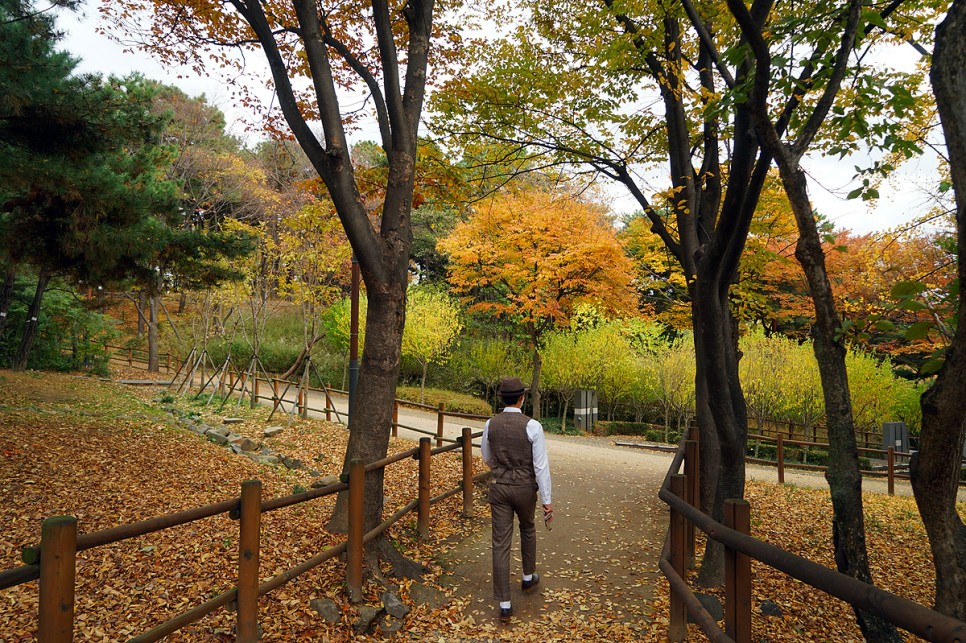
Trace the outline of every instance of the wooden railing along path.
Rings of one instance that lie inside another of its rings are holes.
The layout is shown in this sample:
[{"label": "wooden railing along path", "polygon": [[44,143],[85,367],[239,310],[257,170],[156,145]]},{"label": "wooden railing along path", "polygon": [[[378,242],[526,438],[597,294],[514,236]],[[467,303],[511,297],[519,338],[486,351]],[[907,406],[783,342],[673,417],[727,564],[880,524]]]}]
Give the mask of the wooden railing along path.
[{"label": "wooden railing along path", "polygon": [[[323,415],[327,421],[348,422],[337,409],[332,394],[347,396],[347,391],[327,386],[320,388],[309,386],[305,379],[295,382],[274,378],[257,377],[245,372],[239,373],[232,369],[220,369],[206,377],[202,372],[199,394],[209,389],[226,398],[237,393],[239,402],[247,397],[252,408],[263,402],[271,403],[274,411],[290,403],[290,412],[304,418],[311,412]],[[392,436],[397,437],[399,428],[415,433],[435,438],[437,448],[447,443],[455,443],[459,439],[445,437],[444,432],[446,418],[473,420],[487,420],[491,416],[450,411],[446,410],[444,402],[436,406],[395,399],[392,414]],[[399,423],[399,406],[424,410],[436,414],[437,418],[435,432]],[[107,346],[107,350],[112,350],[111,359],[122,362],[133,368],[147,368],[147,351],[136,349]],[[171,386],[177,384],[178,377],[188,365],[176,356],[165,353],[159,355],[160,366],[170,372],[172,368],[176,371]],[[320,408],[311,406],[312,393],[324,399],[324,407]]]},{"label": "wooden railing along path", "polygon": [[[417,510],[417,531],[423,539],[430,536],[430,506],[462,492],[462,516],[473,516],[473,484],[487,476],[489,471],[473,476],[472,439],[483,434],[464,427],[461,436],[452,444],[432,449],[430,437],[420,438],[419,446],[368,464],[354,459],[339,483],[287,496],[266,500],[262,498],[260,481],[252,480],[241,483],[241,496],[217,503],[90,533],[78,534],[77,519],[71,516],[53,516],[43,522],[40,546],[23,548],[23,565],[0,573],[0,590],[39,579],[38,643],[70,643],[73,639],[77,552],[125,540],[226,513],[239,521],[237,586],[132,638],[128,643],[146,643],[159,640],[235,601],[237,642],[254,643],[257,639],[258,597],[262,596],[336,556],[346,553],[345,575],[348,597],[355,602],[362,599],[363,547],[412,511]],[[259,551],[261,515],[268,512],[310,501],[348,489],[348,535],[346,540],[263,582],[259,582]],[[418,459],[418,496],[368,532],[364,531],[364,487],[366,474],[408,458]],[[462,451],[462,478],[461,485],[430,498],[431,462],[433,456],[453,450]]]},{"label": "wooden railing along path", "polygon": [[[755,639],[752,630],[752,586],[751,559],[756,560],[927,640],[945,642],[966,641],[966,624],[925,607],[749,536],[751,505],[744,499],[726,500],[724,524],[713,520],[699,510],[700,471],[698,441],[685,436],[676,452],[658,496],[671,508],[669,527],[660,561],[660,568],[670,584],[669,641],[686,641],[688,614],[710,641],[747,643]],[[695,528],[725,546],[725,629],[721,628],[691,590],[687,582],[687,568],[695,556]],[[689,433],[696,438],[698,434],[693,430]]]},{"label": "wooden railing along path", "polygon": [[[866,455],[885,463],[880,467],[869,469],[859,469],[863,476],[886,477],[888,495],[895,495],[895,480],[911,480],[908,471],[908,463],[913,453],[898,451],[893,447],[880,449],[857,447],[858,455]],[[785,483],[785,470],[789,468],[817,471],[823,471],[828,468],[823,465],[786,461],[786,447],[802,447],[806,449],[828,449],[831,445],[824,443],[785,439],[781,434],[776,438],[760,435],[748,435],[748,441],[770,442],[776,444],[776,460],[749,457],[745,458],[746,462],[775,465],[777,469],[779,483]]]}]

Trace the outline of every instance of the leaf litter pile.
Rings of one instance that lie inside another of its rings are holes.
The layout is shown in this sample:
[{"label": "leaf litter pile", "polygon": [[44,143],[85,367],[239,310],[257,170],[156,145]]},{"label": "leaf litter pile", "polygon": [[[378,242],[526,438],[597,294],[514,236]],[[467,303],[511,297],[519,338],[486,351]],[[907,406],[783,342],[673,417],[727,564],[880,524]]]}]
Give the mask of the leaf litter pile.
[{"label": "leaf litter pile", "polygon": [[[348,434],[340,425],[276,415],[268,424],[266,410],[228,404],[223,409],[189,398],[174,400],[215,426],[227,415],[245,420],[230,428],[308,465],[298,470],[256,464],[181,427],[175,417],[155,402],[159,389],[129,388],[80,376],[0,372],[0,492],[0,571],[20,565],[20,547],[38,544],[41,522],[52,515],[76,515],[81,534],[237,497],[242,480],[261,479],[264,500],[307,489],[318,474],[339,474]],[[459,494],[432,507],[431,538],[422,542],[415,534],[415,514],[410,514],[387,532],[397,548],[430,569],[418,582],[448,593],[438,605],[416,602],[411,580],[393,588],[411,610],[401,631],[393,635],[353,633],[357,610],[345,598],[343,561],[331,559],[259,600],[259,619],[264,641],[451,640],[486,641],[665,640],[667,623],[667,583],[659,579],[649,602],[622,604],[616,591],[599,592],[592,579],[575,578],[567,589],[542,589],[546,608],[536,617],[506,626],[473,615],[469,598],[460,595],[437,556],[485,527],[488,512],[482,489],[476,489],[476,519],[462,520]],[[75,641],[127,640],[233,587],[235,582],[239,524],[224,515],[78,553],[75,613]],[[861,640],[848,605],[754,562],[753,624],[756,641]],[[881,587],[927,606],[932,602],[932,571],[928,545],[912,499],[865,495],[866,521],[873,574]],[[828,492],[749,482],[753,535],[828,566],[832,565]],[[325,530],[335,499],[334,495],[262,515],[260,577],[265,580],[344,540],[344,536]],[[0,591],[0,643],[36,640],[37,584],[33,582]],[[234,615],[221,609],[165,639],[171,641],[233,641]],[[407,459],[386,469],[386,515],[417,495],[417,462]],[[462,472],[458,452],[433,458],[432,495],[457,486]],[[309,606],[315,598],[331,598],[341,610],[342,622],[329,624]],[[379,605],[384,586],[367,579],[363,603]],[[756,607],[763,599],[775,602],[783,612],[781,617],[764,617]],[[477,535],[483,566],[489,567],[489,538]],[[280,435],[263,439],[262,431],[271,424],[287,426]],[[390,454],[412,447],[412,442],[393,439]],[[692,624],[689,640],[704,638]],[[548,571],[566,577],[567,569]],[[474,471],[486,470],[478,459]]]}]

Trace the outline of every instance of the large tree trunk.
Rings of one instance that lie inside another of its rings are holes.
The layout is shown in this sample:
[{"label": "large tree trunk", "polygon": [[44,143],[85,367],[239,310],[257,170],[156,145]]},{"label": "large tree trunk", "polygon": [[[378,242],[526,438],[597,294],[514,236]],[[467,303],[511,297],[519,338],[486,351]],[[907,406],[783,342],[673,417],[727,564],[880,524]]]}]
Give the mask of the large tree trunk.
[{"label": "large tree trunk", "polygon": [[17,271],[16,264],[12,262],[5,272],[3,284],[0,287],[0,334],[1,336],[8,321],[8,315],[13,296],[13,292]]},{"label": "large tree trunk", "polygon": [[[347,470],[351,460],[358,459],[368,463],[384,458],[388,451],[393,404],[400,368],[402,335],[405,319],[408,247],[403,256],[394,259],[402,268],[394,271],[395,279],[390,283],[377,283],[371,278],[366,280],[367,303],[366,328],[357,394],[351,412],[350,434],[343,470]],[[370,572],[379,575],[376,558],[388,559],[393,565],[395,575],[402,577],[416,577],[424,571],[422,566],[401,556],[384,538],[379,538],[367,551]],[[384,477],[383,470],[366,473],[365,494],[365,532],[381,524],[384,505],[383,485]],[[327,526],[331,531],[346,532],[348,525],[347,518],[348,492],[341,492],[338,497],[335,510]],[[363,278],[368,275],[363,265]]]},{"label": "large tree trunk", "polygon": [[[702,510],[721,523],[724,518],[724,501],[743,498],[745,478],[744,455],[747,431],[746,407],[738,377],[737,340],[727,298],[727,288],[722,289],[713,272],[707,275],[699,265],[699,278],[692,286],[693,300],[694,341],[698,368],[696,382],[696,407],[699,423],[702,428],[700,446]],[[697,582],[706,587],[720,586],[724,580],[724,548],[719,542],[708,539]]]},{"label": "large tree trunk", "polygon": [[[848,379],[845,362],[846,352],[840,321],[826,267],[824,252],[807,193],[807,180],[801,168],[782,162],[780,167],[783,183],[796,219],[800,235],[795,254],[804,271],[816,312],[816,320],[812,330],[814,352],[818,363],[826,411],[826,421],[830,447],[826,476],[830,489],[833,508],[833,538],[834,556],[838,570],[869,584],[873,583],[867,553],[861,492],[862,477],[860,471]],[[894,626],[881,618],[855,609],[857,621],[867,641],[902,641]]]},{"label": "large tree trunk", "polygon": [[[922,425],[918,452],[911,462],[912,487],[928,535],[936,572],[936,610],[961,620],[966,619],[966,529],[956,510],[957,493],[961,470],[961,458],[966,432],[966,408],[961,399],[966,386],[966,300],[960,290],[958,306],[959,324],[946,355],[945,363],[933,384],[921,399]],[[931,79],[948,149],[949,162],[956,203],[956,214],[959,284],[966,284],[966,146],[966,0],[955,0],[937,31]]]},{"label": "large tree trunk", "polygon": [[[857,0],[850,0],[838,46],[826,83],[811,115],[803,122],[792,145],[786,144],[783,139],[788,121],[783,117],[774,124],[770,119],[769,104],[771,52],[763,34],[770,3],[756,4],[761,11],[756,19],[743,2],[729,0],[728,5],[749,44],[756,70],[749,100],[761,146],[776,159],[784,187],[794,214],[800,235],[795,255],[803,267],[816,311],[816,322],[813,328],[813,344],[819,367],[825,403],[830,446],[829,461],[826,477],[830,485],[833,508],[833,543],[835,560],[839,571],[871,584],[865,540],[861,493],[861,483],[845,360],[845,346],[841,335],[840,322],[826,270],[824,253],[807,193],[807,181],[799,163],[829,110],[841,84],[856,38],[862,4]],[[857,621],[867,641],[901,641],[894,626],[882,619],[855,610]],[[796,94],[787,105],[800,105],[801,94]],[[816,69],[810,69],[808,75],[816,74]]]},{"label": "large tree trunk", "polygon": [[21,371],[26,369],[33,344],[36,337],[43,295],[50,280],[50,274],[47,268],[42,268],[39,273],[35,294],[28,311],[24,324],[24,330],[19,347],[13,359],[12,370]]}]

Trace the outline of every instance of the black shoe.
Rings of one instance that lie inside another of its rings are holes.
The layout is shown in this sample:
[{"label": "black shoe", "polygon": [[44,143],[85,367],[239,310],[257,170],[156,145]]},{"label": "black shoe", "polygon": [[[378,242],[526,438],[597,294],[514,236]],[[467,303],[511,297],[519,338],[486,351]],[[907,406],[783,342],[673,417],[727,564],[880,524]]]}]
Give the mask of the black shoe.
[{"label": "black shoe", "polygon": [[511,619],[513,614],[512,607],[508,608],[502,608],[502,606],[499,610],[499,620],[503,623],[509,623]]},{"label": "black shoe", "polygon": [[529,592],[539,584],[540,580],[540,574],[534,573],[530,581],[522,580],[522,590],[525,592]]}]

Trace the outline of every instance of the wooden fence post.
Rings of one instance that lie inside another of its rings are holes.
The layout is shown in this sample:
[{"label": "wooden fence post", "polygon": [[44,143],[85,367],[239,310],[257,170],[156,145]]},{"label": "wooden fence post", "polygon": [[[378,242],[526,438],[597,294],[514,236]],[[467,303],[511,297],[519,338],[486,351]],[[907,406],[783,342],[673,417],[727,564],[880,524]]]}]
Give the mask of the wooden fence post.
[{"label": "wooden fence post", "polygon": [[[685,473],[688,483],[686,491],[688,504],[696,508],[700,508],[699,448],[699,443],[695,440],[686,440],[685,445]],[[688,568],[694,568],[696,564],[695,555],[695,526],[691,521],[687,521],[686,528],[686,538],[687,546],[686,551]]]},{"label": "wooden fence post", "polygon": [[429,520],[430,504],[430,477],[431,455],[431,438],[424,437],[419,439],[418,495],[417,508],[417,530],[421,538],[428,538],[430,534]]},{"label": "wooden fence post", "polygon": [[463,517],[471,517],[474,515],[473,502],[473,472],[472,449],[472,429],[469,427],[463,427],[461,440],[462,448],[462,454],[463,476],[462,483],[463,505]]},{"label": "wooden fence post", "polygon": [[365,533],[364,518],[365,467],[361,459],[352,459],[349,466],[348,535],[346,581],[350,602],[357,603],[362,600],[362,588],[363,554],[364,548],[363,541]]},{"label": "wooden fence post", "polygon": [[[751,639],[751,558],[747,555],[727,547],[725,547],[725,582],[726,588],[725,615],[726,633],[737,643],[749,643]],[[746,535],[750,534],[750,504],[745,499],[727,499],[725,503],[725,526]]]},{"label": "wooden fence post", "polygon": [[73,639],[74,594],[76,569],[77,519],[72,516],[54,516],[45,520],[42,525],[40,571],[39,576],[39,618],[38,639],[39,643],[70,643]]},{"label": "wooden fence post", "polygon": [[258,402],[259,396],[259,379],[256,372],[252,379],[252,392],[250,402],[250,408],[255,408]]},{"label": "wooden fence post", "polygon": [[440,401],[438,408],[437,428],[436,437],[437,435],[436,446],[438,448],[443,446],[443,436],[445,417],[445,404]]},{"label": "wooden fence post", "polygon": [[129,367],[133,367],[133,348],[129,348],[128,351],[128,359]]},{"label": "wooden fence post", "polygon": [[241,643],[254,643],[258,640],[257,621],[258,588],[259,582],[259,562],[261,503],[261,482],[257,480],[247,480],[242,483],[240,507],[240,532],[239,545],[236,642]]},{"label": "wooden fence post", "polygon": [[392,437],[398,437],[399,406],[399,402],[395,399],[393,403],[392,420],[392,426],[391,433]]},{"label": "wooden fence post", "polygon": [[777,437],[777,462],[778,480],[779,484],[784,484],[784,442],[782,434],[780,432]]},{"label": "wooden fence post", "polygon": [[887,450],[888,482],[887,487],[889,496],[893,496],[895,492],[895,448],[891,445]]},{"label": "wooden fence post", "polygon": [[[670,562],[673,569],[682,579],[686,578],[686,520],[682,514],[672,509],[670,513]],[[670,594],[668,639],[676,643],[687,640],[687,610],[683,597],[677,595],[672,588]],[[680,474],[672,474],[670,481],[670,489],[672,493],[682,499],[686,499],[687,476]]]}]

